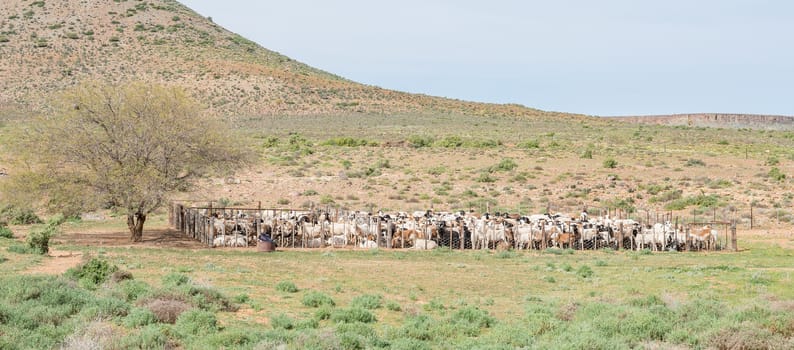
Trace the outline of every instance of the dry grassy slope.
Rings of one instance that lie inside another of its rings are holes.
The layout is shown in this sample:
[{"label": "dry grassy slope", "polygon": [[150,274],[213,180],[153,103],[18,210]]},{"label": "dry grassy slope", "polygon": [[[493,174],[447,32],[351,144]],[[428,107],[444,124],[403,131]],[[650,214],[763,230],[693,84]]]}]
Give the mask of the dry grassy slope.
[{"label": "dry grassy slope", "polygon": [[497,115],[566,118],[580,118],[566,114],[546,112],[514,105],[481,104],[405,93],[359,84],[313,68],[261,47],[215,24],[174,0],[141,1],[137,0],[4,0],[0,8],[0,96],[0,103],[17,105],[36,110],[46,106],[48,97],[59,90],[86,79],[109,81],[136,79],[186,86],[216,114],[227,116],[289,114],[320,114],[345,112],[380,113],[460,113],[472,115]]}]

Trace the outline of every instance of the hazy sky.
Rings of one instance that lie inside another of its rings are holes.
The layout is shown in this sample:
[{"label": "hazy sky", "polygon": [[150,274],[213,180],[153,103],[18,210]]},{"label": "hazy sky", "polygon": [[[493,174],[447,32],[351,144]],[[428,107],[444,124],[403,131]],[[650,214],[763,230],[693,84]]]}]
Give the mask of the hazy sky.
[{"label": "hazy sky", "polygon": [[616,115],[720,112],[794,115],[794,0],[566,0],[528,1],[412,0],[388,1],[364,0],[308,1],[182,0],[186,5],[219,24],[258,43],[307,64],[362,83],[392,89],[476,101],[520,104],[541,109],[599,115]]}]

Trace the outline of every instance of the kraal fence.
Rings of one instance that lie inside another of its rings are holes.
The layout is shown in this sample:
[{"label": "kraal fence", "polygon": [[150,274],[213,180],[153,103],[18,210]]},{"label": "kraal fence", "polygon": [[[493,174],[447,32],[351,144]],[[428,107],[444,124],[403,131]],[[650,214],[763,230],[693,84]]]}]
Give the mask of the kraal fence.
[{"label": "kraal fence", "polygon": [[170,224],[186,236],[212,247],[224,246],[239,247],[255,246],[261,241],[271,241],[281,248],[342,248],[433,249],[439,247],[450,249],[497,249],[542,250],[553,248],[584,250],[610,249],[698,251],[703,250],[737,250],[736,231],[742,220],[735,208],[701,209],[688,212],[659,211],[642,209],[629,211],[607,208],[580,208],[580,214],[561,214],[561,208],[549,206],[544,214],[513,213],[437,212],[431,210],[408,212],[374,212],[352,211],[334,207],[316,208],[249,208],[237,207],[189,206],[183,202],[172,204],[169,211]]}]

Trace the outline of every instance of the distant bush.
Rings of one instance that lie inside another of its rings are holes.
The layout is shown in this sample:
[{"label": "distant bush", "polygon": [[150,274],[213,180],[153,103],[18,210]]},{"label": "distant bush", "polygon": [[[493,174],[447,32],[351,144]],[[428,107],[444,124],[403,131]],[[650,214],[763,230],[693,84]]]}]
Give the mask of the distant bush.
[{"label": "distant bush", "polygon": [[206,311],[193,309],[195,310],[189,310],[181,314],[177,319],[174,325],[174,328],[178,334],[184,338],[188,338],[200,335],[204,336],[210,333],[214,333],[218,331],[217,317],[213,313]]},{"label": "distant bush", "polygon": [[352,299],[350,305],[354,307],[360,307],[366,309],[377,309],[382,306],[383,298],[381,295],[361,295]]},{"label": "distant bush", "polygon": [[264,140],[262,144],[262,147],[267,148],[273,148],[278,146],[279,144],[279,138],[274,136],[269,136],[264,139]]},{"label": "distant bush", "polygon": [[190,278],[186,275],[180,273],[172,272],[163,276],[162,280],[162,284],[167,287],[177,287],[181,286],[186,285],[190,282]]},{"label": "distant bush", "polygon": [[31,230],[26,237],[26,242],[29,248],[34,251],[40,254],[47,254],[49,251],[49,242],[52,237],[57,233],[59,227],[52,225],[46,225],[45,227]]},{"label": "distant bush", "polygon": [[147,301],[142,305],[153,313],[158,322],[173,324],[182,313],[192,308],[192,306],[185,301],[170,297],[164,297],[160,298],[155,298]]},{"label": "distant bush", "polygon": [[593,151],[590,149],[588,149],[584,151],[580,157],[580,158],[585,159],[592,159],[593,157]]},{"label": "distant bush", "polygon": [[12,205],[8,205],[0,209],[0,221],[4,221],[9,223],[13,225],[22,225],[39,224],[43,223],[41,219],[37,216],[33,210],[29,208],[22,208]]},{"label": "distant bush", "polygon": [[359,307],[353,307],[345,309],[338,309],[334,311],[331,315],[330,320],[337,323],[356,323],[354,322],[369,323],[376,322],[376,318],[374,314],[367,310]]},{"label": "distant bush", "polygon": [[701,194],[699,195],[686,197],[675,200],[665,206],[665,210],[682,210],[686,208],[691,206],[695,206],[703,208],[714,208],[719,207],[724,205],[720,196],[715,194],[709,195]]},{"label": "distant bush", "polygon": [[99,285],[105,282],[112,274],[118,270],[118,267],[103,259],[93,258],[91,260],[79,266],[69,269],[64,275],[78,281],[83,288],[94,289]]},{"label": "distant bush", "polygon": [[776,181],[782,181],[786,178],[786,174],[784,174],[778,167],[774,167],[769,171],[768,175],[770,178]]},{"label": "distant bush", "polygon": [[540,148],[540,142],[537,140],[528,140],[518,144],[517,147],[523,149],[536,149]]},{"label": "distant bush", "polygon": [[502,141],[498,140],[490,139],[476,139],[472,140],[466,140],[463,145],[464,147],[473,148],[494,148],[502,145]]},{"label": "distant bush", "polygon": [[449,148],[457,148],[463,146],[464,143],[462,139],[458,136],[447,136],[435,142],[435,145],[440,147]]},{"label": "distant bush", "polygon": [[609,168],[609,169],[617,167],[618,163],[615,159],[611,158],[606,158],[608,159],[604,160],[603,165],[604,168]]},{"label": "distant bush", "polygon": [[490,167],[489,170],[490,172],[499,171],[510,171],[516,168],[518,165],[513,159],[509,158],[503,158],[499,163],[495,165]]},{"label": "distant bush", "polygon": [[428,136],[412,135],[407,140],[409,145],[415,148],[431,147],[434,142],[434,138],[432,136]]},{"label": "distant bush", "polygon": [[765,165],[770,166],[774,166],[779,165],[780,161],[776,156],[771,156],[769,157],[768,157],[765,163]]},{"label": "distant bush", "polygon": [[655,203],[668,202],[674,200],[676,200],[682,197],[683,191],[681,190],[670,190],[661,194],[661,195],[649,198],[649,202],[651,203]]},{"label": "distant bush", "polygon": [[482,172],[475,180],[475,181],[483,183],[492,183],[496,181],[496,179],[491,176],[488,172]]},{"label": "distant bush", "polygon": [[302,302],[304,306],[316,308],[322,306],[331,306],[331,307],[336,305],[333,299],[329,296],[321,292],[314,291],[310,291],[303,295]]},{"label": "distant bush", "polygon": [[133,308],[129,313],[123,320],[122,322],[126,327],[131,328],[136,328],[152,324],[157,322],[157,319],[152,311],[146,308]]},{"label": "distant bush", "polygon": [[310,189],[305,191],[302,194],[302,196],[314,196],[318,195],[318,192],[316,190]]},{"label": "distant bush", "polygon": [[702,160],[696,159],[689,159],[685,164],[685,166],[690,167],[701,167],[707,165]]},{"label": "distant bush", "polygon": [[4,225],[0,224],[0,238],[6,238],[10,239],[14,237],[13,234],[13,233],[9,228]]},{"label": "distant bush", "polygon": [[364,139],[358,139],[350,137],[336,137],[324,141],[320,143],[321,145],[328,146],[348,147],[371,146],[376,146],[379,144],[375,141],[371,141]]},{"label": "distant bush", "polygon": [[576,274],[581,277],[586,278],[592,277],[594,273],[592,269],[588,266],[587,265],[583,265],[577,270]]},{"label": "distant bush", "polygon": [[280,282],[276,284],[275,289],[278,291],[290,293],[294,293],[298,292],[298,288],[297,287],[293,282],[289,281],[280,281]]},{"label": "distant bush", "polygon": [[493,317],[489,315],[487,311],[474,307],[469,306],[458,310],[450,316],[450,322],[454,328],[459,328],[466,336],[478,336],[482,328],[488,328],[494,325],[496,321]]}]

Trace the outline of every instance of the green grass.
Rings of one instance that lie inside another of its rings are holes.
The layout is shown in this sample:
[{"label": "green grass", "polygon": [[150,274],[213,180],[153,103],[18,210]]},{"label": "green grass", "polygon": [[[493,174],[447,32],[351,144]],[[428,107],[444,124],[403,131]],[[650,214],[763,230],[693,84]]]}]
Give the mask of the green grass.
[{"label": "green grass", "polygon": [[[109,342],[119,347],[164,347],[167,343],[184,347],[264,348],[284,344],[291,348],[563,348],[622,349],[657,344],[662,348],[677,346],[700,348],[724,346],[728,342],[748,347],[786,348],[792,341],[790,306],[794,304],[790,264],[794,251],[760,237],[740,244],[741,253],[654,253],[551,250],[547,252],[424,252],[380,251],[377,255],[355,251],[335,251],[326,255],[318,251],[284,251],[266,257],[266,269],[262,265],[264,256],[252,250],[231,251],[103,247],[102,260],[131,272],[136,279],[102,283],[103,287],[94,290],[63,277],[18,276],[23,264],[36,265],[43,257],[7,252],[0,273],[0,315],[16,321],[0,325],[4,342],[30,348],[53,348],[65,339],[90,332],[98,315],[104,315],[102,323],[116,329]],[[159,322],[155,312],[147,308],[151,300],[179,300],[189,307],[170,324]],[[82,270],[99,272],[108,270],[90,261]],[[302,286],[297,293],[276,290],[278,285]],[[85,253],[98,256],[98,248],[80,247]],[[0,240],[2,248],[13,242]],[[59,250],[78,248],[59,246]]]}]

